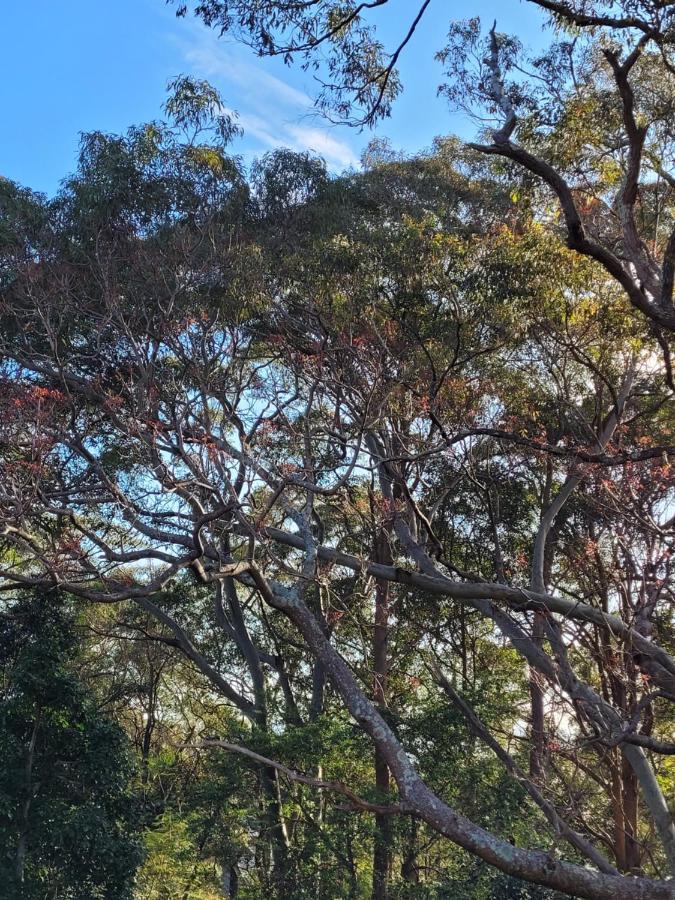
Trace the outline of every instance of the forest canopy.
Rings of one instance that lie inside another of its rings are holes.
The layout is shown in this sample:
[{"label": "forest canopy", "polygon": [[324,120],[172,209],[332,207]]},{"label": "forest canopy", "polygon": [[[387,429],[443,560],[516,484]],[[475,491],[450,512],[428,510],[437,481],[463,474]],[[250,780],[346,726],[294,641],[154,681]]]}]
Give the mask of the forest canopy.
[{"label": "forest canopy", "polygon": [[[481,120],[473,144],[440,136],[430,150],[407,156],[374,139],[359,168],[335,175],[315,155],[275,149],[247,167],[235,151],[239,127],[214,86],[185,75],[170,81],[162,118],[119,134],[85,133],[74,172],[50,198],[0,178],[0,819],[2,879],[15,898],[364,898],[675,898],[675,637],[671,564],[675,534],[675,410],[671,347],[675,330],[674,3],[656,0],[532,2],[552,16],[554,42],[530,60],[517,40],[474,19],[452,24],[440,54],[447,100]],[[380,43],[370,15],[388,2],[207,2],[176,11],[321,74],[320,110],[337,119],[372,125],[386,115],[402,87],[396,68],[430,2],[418,4],[393,50]]]}]

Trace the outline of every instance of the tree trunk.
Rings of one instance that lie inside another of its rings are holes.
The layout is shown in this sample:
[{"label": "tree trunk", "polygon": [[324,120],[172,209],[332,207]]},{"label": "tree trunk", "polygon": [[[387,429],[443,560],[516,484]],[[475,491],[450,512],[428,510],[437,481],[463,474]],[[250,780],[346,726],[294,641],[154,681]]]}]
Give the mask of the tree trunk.
[{"label": "tree trunk", "polygon": [[627,869],[626,846],[626,829],[624,817],[623,792],[623,787],[621,775],[622,757],[616,748],[612,753],[613,759],[611,765],[611,779],[612,805],[614,832],[614,853],[617,868],[624,873]]},{"label": "tree trunk", "polygon": [[15,855],[15,871],[17,882],[23,885],[24,878],[25,860],[28,848],[28,838],[30,811],[34,795],[33,770],[35,751],[41,718],[41,710],[38,710],[27,749],[24,768],[25,778],[24,786],[25,790],[25,798],[21,808],[19,823],[21,829]]},{"label": "tree trunk", "polygon": [[[531,738],[532,744],[530,752],[530,776],[535,780],[539,780],[544,773],[545,731],[544,692],[541,675],[536,669],[530,668],[529,677],[529,687],[531,706]],[[534,613],[533,634],[533,640],[538,647],[542,647],[544,630],[543,613],[538,611]]]},{"label": "tree trunk", "polygon": [[263,795],[264,811],[263,815],[266,826],[272,864],[272,882],[279,900],[288,896],[289,883],[288,872],[288,840],[279,793],[277,773],[275,769],[267,767],[261,767],[260,773]]},{"label": "tree trunk", "polygon": [[545,851],[521,849],[487,831],[445,804],[422,780],[393,732],[361,690],[347,664],[328,641],[319,624],[304,603],[298,599],[289,600],[273,593],[258,571],[253,567],[251,572],[258,587],[266,601],[285,612],[298,628],[313,653],[321,660],[332,683],[355,720],[381,750],[397,783],[402,802],[411,814],[425,821],[431,828],[491,865],[518,878],[591,900],[675,900],[675,885],[648,879],[607,875],[557,858]]},{"label": "tree trunk", "polygon": [[639,871],[641,862],[640,845],[637,838],[638,818],[638,785],[636,775],[627,759],[623,758],[621,768],[622,794],[625,835],[626,871]]},{"label": "tree trunk", "polygon": [[225,863],[223,869],[222,882],[221,882],[223,898],[226,900],[231,900],[237,896],[238,888],[238,872],[236,866]]},{"label": "tree trunk", "polygon": [[418,824],[416,819],[410,819],[410,825],[402,860],[401,867],[401,877],[403,881],[413,885],[419,883],[419,874],[417,864],[417,836]]},{"label": "tree trunk", "polygon": [[[373,639],[374,701],[381,710],[386,706],[387,696],[388,662],[388,641],[390,589],[389,582],[377,579],[375,587],[375,617]],[[392,836],[391,817],[387,815],[375,814],[375,833],[373,853],[373,867],[372,900],[387,900],[391,862],[391,848]],[[377,745],[374,754],[375,781],[378,794],[384,801],[390,790],[390,774],[388,765]],[[392,558],[388,536],[384,530],[380,530],[375,541],[375,558],[378,563],[392,565]]]}]

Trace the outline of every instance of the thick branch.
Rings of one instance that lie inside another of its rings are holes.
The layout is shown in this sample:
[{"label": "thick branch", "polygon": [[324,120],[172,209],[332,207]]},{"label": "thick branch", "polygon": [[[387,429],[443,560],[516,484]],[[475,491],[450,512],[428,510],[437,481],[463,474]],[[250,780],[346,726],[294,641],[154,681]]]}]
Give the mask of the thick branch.
[{"label": "thick branch", "polygon": [[359,687],[350,669],[325,636],[319,624],[301,600],[277,595],[256,568],[252,567],[251,574],[265,601],[285,613],[301,632],[311,651],[321,662],[350,713],[373,741],[384,757],[398,786],[402,804],[413,814],[424,820],[436,831],[490,864],[516,877],[564,891],[578,897],[617,900],[636,898],[640,900],[675,900],[675,886],[642,878],[620,877],[597,872],[559,860],[550,854],[541,851],[520,849],[486,831],[448,806],[433,793],[421,779],[403,748],[387,724]]}]

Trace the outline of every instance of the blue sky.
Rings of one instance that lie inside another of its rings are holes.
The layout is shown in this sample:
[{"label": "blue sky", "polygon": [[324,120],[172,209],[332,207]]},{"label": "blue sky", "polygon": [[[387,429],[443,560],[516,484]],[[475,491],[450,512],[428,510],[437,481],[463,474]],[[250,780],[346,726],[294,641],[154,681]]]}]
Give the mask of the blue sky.
[{"label": "blue sky", "polygon": [[[122,132],[127,126],[160,117],[167,79],[182,72],[209,79],[221,92],[227,105],[238,112],[245,134],[232,148],[249,160],[278,145],[318,152],[335,172],[354,164],[373,134],[328,124],[312,114],[313,76],[278,60],[261,60],[240,44],[220,39],[194,19],[177,19],[163,0],[5,0],[0,38],[0,174],[40,191],[54,193],[61,178],[74,168],[80,132],[94,130]],[[519,34],[526,46],[535,47],[542,44],[541,18],[528,3],[517,0],[432,0],[427,14],[401,61],[404,92],[396,103],[392,117],[377,125],[376,134],[388,137],[395,147],[413,152],[429,146],[435,135],[454,133],[469,135],[473,126],[461,116],[450,114],[443,100],[435,95],[442,74],[433,53],[442,47],[450,19],[479,14],[488,25],[496,17],[499,29]],[[417,5],[410,0],[393,0],[380,14],[380,34],[387,45],[401,38]]]}]

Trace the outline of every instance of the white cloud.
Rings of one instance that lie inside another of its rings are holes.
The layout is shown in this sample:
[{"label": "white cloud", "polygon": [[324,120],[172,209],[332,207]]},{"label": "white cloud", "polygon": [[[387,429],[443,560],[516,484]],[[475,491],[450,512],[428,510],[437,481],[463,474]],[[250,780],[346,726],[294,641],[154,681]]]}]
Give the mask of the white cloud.
[{"label": "white cloud", "polygon": [[207,77],[217,78],[237,86],[243,94],[254,101],[261,102],[269,99],[290,106],[294,106],[306,109],[312,105],[312,100],[308,95],[246,60],[241,52],[232,43],[223,40],[214,47],[206,44],[201,46],[186,48],[184,55],[186,61]]},{"label": "white cloud", "polygon": [[328,162],[334,162],[344,167],[357,166],[359,162],[358,158],[350,146],[345,142],[335,138],[326,130],[314,127],[290,124],[287,129],[288,133],[294,138],[294,148],[300,150],[310,150],[320,155]]},{"label": "white cloud", "polygon": [[266,70],[268,63],[256,61],[247,49],[231,41],[220,39],[196,23],[190,23],[187,31],[188,39],[170,37],[177,47],[189,72],[208,79],[218,88],[238,116],[239,123],[244,130],[244,155],[251,156],[279,146],[299,151],[311,151],[323,157],[330,168],[336,170],[358,165],[358,157],[349,142],[335,136],[335,126],[307,125],[300,122],[313,113],[312,99],[308,94]]}]

